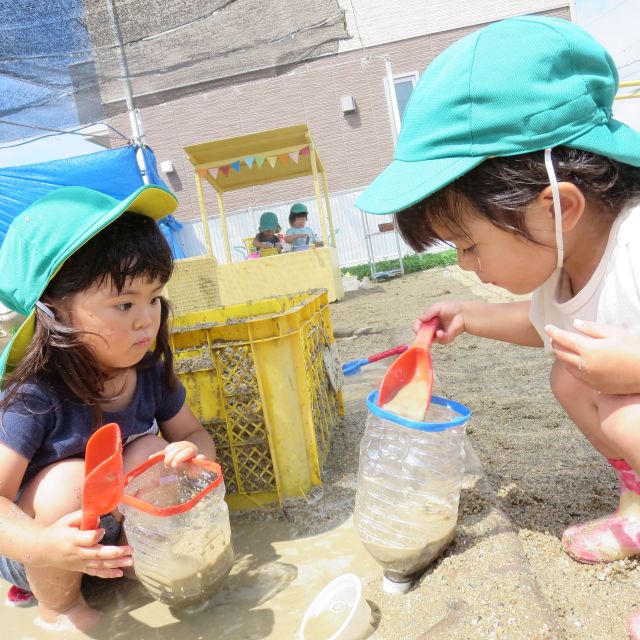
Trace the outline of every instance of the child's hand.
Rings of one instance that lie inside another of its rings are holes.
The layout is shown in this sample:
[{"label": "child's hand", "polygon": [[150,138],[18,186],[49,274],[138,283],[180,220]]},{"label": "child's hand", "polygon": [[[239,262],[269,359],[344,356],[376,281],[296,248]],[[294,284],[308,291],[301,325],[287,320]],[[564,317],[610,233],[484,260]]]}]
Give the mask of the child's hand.
[{"label": "child's hand", "polygon": [[205,456],[199,455],[199,448],[190,441],[179,441],[168,444],[164,451],[165,455],[164,462],[165,466],[176,468],[180,463],[185,462],[195,457],[203,458]]},{"label": "child's hand", "polygon": [[104,535],[104,529],[80,531],[82,512],[76,511],[62,518],[44,530],[40,552],[45,562],[36,563],[36,566],[49,566],[72,571],[76,571],[103,578],[117,578],[123,575],[122,567],[133,566],[132,551],[131,546],[105,546],[98,543]]},{"label": "child's hand", "polygon": [[574,325],[578,333],[562,330],[549,324],[545,329],[551,340],[551,345],[557,358],[562,361],[573,375],[595,390],[609,394],[628,394],[640,392],[640,337],[633,335],[621,328],[598,323],[575,320]]},{"label": "child's hand", "polygon": [[465,324],[462,304],[454,301],[441,301],[430,307],[421,313],[415,322],[413,329],[417,333],[423,323],[435,318],[439,318],[440,324],[434,335],[434,340],[441,344],[447,344],[451,342],[459,335],[465,331]]}]

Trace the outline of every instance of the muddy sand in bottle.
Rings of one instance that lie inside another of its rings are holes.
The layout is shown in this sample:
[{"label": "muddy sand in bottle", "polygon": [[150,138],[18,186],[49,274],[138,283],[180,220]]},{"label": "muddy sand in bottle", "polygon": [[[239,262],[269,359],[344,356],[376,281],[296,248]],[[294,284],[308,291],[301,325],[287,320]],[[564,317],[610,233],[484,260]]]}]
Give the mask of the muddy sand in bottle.
[{"label": "muddy sand in bottle", "polygon": [[[346,389],[348,413],[333,433],[323,494],[307,505],[288,507],[285,512],[251,512],[231,517],[236,564],[223,586],[203,611],[182,612],[153,601],[135,581],[91,581],[85,590],[89,600],[106,613],[101,625],[87,634],[67,634],[72,638],[121,639],[156,639],[293,640],[305,610],[317,592],[333,578],[350,571],[361,576],[376,626],[372,639],[389,640],[507,638],[517,640],[548,638],[626,639],[626,617],[640,605],[640,573],[634,560],[599,566],[578,565],[561,551],[560,534],[569,524],[607,514],[616,507],[615,475],[576,430],[552,398],[547,381],[550,359],[540,350],[515,347],[464,336],[451,345],[433,347],[433,359],[438,378],[434,392],[468,405],[474,413],[468,425],[468,463],[456,536],[442,557],[428,569],[406,596],[382,593],[380,570],[354,534],[351,521],[355,492],[359,444],[366,416],[362,401],[365,391],[375,385],[385,365],[374,365]],[[420,309],[440,298],[510,300],[509,295],[493,287],[485,287],[454,267],[409,275],[348,294],[344,301],[330,305],[342,361],[363,357],[411,339],[410,325]],[[35,609],[3,609],[3,637],[33,639],[53,637],[33,624]]]}]

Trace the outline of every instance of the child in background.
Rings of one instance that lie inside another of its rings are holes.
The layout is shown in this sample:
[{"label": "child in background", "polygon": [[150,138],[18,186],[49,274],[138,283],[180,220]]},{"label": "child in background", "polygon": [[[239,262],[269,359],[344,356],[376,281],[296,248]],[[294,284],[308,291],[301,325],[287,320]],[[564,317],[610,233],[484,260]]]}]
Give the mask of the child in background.
[{"label": "child in background", "polygon": [[318,247],[323,245],[312,229],[306,225],[308,216],[308,210],[305,204],[300,203],[296,203],[290,208],[289,221],[290,227],[285,234],[285,242],[292,244],[292,251],[298,251],[307,249],[311,245]]},{"label": "child in background", "polygon": [[89,629],[102,615],[86,603],[80,590],[83,573],[106,578],[117,578],[133,563],[130,546],[118,546],[120,524],[111,516],[102,517],[98,530],[79,531],[85,448],[90,435],[105,422],[117,422],[122,430],[125,473],[159,450],[165,451],[165,464],[172,466],[199,455],[215,459],[215,445],[185,403],[185,390],[174,375],[168,337],[169,305],[161,293],[173,270],[171,251],[155,221],[174,211],[177,202],[171,193],[157,186],[144,186],[122,202],[87,188],[67,187],[56,190],[29,207],[12,222],[0,250],[0,302],[27,317],[0,358],[0,576],[12,583],[8,603],[23,604],[35,595],[40,623],[50,629]]},{"label": "child in background", "polygon": [[259,231],[253,240],[253,244],[256,249],[265,249],[276,248],[280,254],[283,249],[282,238],[277,235],[282,231],[278,221],[276,213],[270,212],[266,212],[261,215],[259,225]]},{"label": "child in background", "polygon": [[[551,389],[571,419],[617,473],[620,484],[620,505],[613,515],[568,528],[561,541],[569,556],[584,563],[609,562],[640,554],[640,168],[640,133],[610,118],[619,79],[613,59],[591,36],[566,20],[529,16],[497,22],[456,42],[437,58],[423,75],[406,109],[393,163],[361,194],[356,206],[374,214],[395,213],[398,229],[414,250],[421,251],[442,241],[456,246],[460,268],[475,272],[482,282],[498,285],[516,294],[532,293],[532,300],[500,304],[471,301],[442,301],[423,311],[417,324],[439,317],[436,341],[446,345],[463,332],[516,344],[548,348],[555,356],[550,375]],[[640,638],[640,612],[633,613],[628,630],[633,638]]]}]

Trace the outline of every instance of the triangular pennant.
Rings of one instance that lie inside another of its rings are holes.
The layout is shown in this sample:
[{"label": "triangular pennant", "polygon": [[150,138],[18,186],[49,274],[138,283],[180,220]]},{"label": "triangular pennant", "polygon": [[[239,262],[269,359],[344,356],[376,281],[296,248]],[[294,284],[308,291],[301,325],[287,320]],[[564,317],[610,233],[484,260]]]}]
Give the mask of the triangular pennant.
[{"label": "triangular pennant", "polygon": [[295,163],[297,164],[298,163],[299,155],[299,151],[294,151],[296,152],[289,153],[288,155],[291,160]]},{"label": "triangular pennant", "polygon": [[245,164],[251,169],[254,161],[254,158],[252,157],[245,157],[244,160]]},{"label": "triangular pennant", "polygon": [[289,156],[286,154],[281,155],[277,156],[277,160],[283,164],[286,164],[289,160]]},{"label": "triangular pennant", "polygon": [[218,174],[219,169],[218,167],[214,167],[209,169],[209,173],[213,179],[216,179]]},{"label": "triangular pennant", "polygon": [[220,172],[225,176],[228,176],[230,168],[229,165],[224,165],[219,168]]},{"label": "triangular pennant", "polygon": [[200,169],[196,172],[198,176],[202,178],[206,177],[207,173],[207,170],[205,169]]},{"label": "triangular pennant", "polygon": [[267,161],[272,168],[274,168],[277,161],[277,157],[273,156],[269,157],[266,157]]},{"label": "triangular pennant", "polygon": [[300,149],[299,154],[301,156],[309,156],[310,154],[310,150],[309,146],[307,146]]},{"label": "triangular pennant", "polygon": [[237,172],[240,172],[240,162],[239,160],[234,162],[230,165],[233,170]]},{"label": "triangular pennant", "polygon": [[257,163],[258,168],[261,168],[265,161],[265,157],[257,156],[255,159],[256,165]]}]

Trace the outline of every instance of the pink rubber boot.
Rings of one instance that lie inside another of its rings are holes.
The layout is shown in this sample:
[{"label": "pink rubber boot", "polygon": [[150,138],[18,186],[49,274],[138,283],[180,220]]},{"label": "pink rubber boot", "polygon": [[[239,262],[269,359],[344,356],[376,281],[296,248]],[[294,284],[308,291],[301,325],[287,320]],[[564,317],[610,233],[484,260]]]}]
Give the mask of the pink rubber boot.
[{"label": "pink rubber boot", "polygon": [[630,618],[628,626],[628,630],[631,640],[640,640],[640,610],[635,610],[637,611],[633,612]]},{"label": "pink rubber boot", "polygon": [[570,527],[563,534],[562,543],[566,552],[577,561],[590,564],[612,562],[640,554],[640,476],[623,460],[609,460],[608,461],[618,473],[620,488],[620,500],[618,508],[612,515],[582,524]]}]

